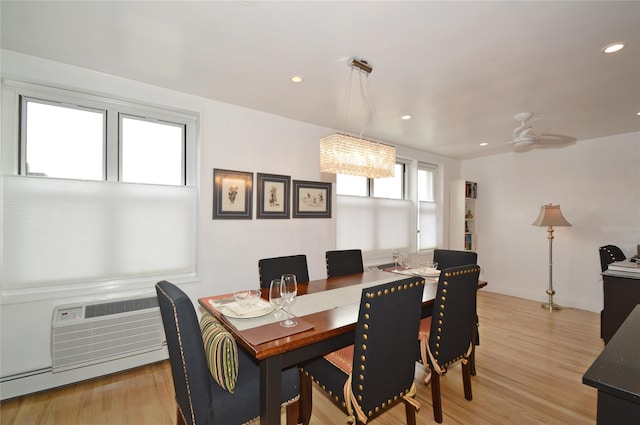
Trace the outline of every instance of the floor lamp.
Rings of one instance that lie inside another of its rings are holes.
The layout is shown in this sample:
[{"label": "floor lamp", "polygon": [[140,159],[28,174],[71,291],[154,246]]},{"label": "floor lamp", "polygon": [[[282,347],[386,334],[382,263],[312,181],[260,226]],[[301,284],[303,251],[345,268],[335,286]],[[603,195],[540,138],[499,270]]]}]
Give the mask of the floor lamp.
[{"label": "floor lamp", "polygon": [[562,308],[553,302],[553,296],[556,294],[553,288],[552,277],[553,262],[552,259],[552,243],[554,238],[553,233],[554,231],[553,226],[572,226],[563,216],[560,210],[560,206],[549,204],[541,206],[540,213],[537,219],[532,224],[536,226],[548,226],[547,230],[548,234],[549,246],[549,285],[546,292],[549,298],[548,302],[542,304],[542,308],[549,309],[550,312],[554,310],[559,310]]}]

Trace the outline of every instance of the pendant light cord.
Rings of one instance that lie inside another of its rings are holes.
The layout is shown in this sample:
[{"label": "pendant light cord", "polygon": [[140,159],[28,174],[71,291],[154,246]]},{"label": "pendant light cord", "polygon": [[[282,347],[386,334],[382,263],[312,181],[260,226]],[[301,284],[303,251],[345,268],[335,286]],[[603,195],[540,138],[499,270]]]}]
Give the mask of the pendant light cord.
[{"label": "pendant light cord", "polygon": [[[344,118],[343,120],[342,129],[343,133],[347,134],[348,118],[350,105],[351,91],[353,76],[354,71],[359,73],[359,85],[361,98],[367,109],[367,119],[359,135],[361,139],[364,133],[371,123],[373,114],[373,108],[372,104],[369,100],[367,94],[369,90],[369,83],[368,74],[352,67],[342,105]],[[366,88],[363,83],[363,75],[366,79]]]}]

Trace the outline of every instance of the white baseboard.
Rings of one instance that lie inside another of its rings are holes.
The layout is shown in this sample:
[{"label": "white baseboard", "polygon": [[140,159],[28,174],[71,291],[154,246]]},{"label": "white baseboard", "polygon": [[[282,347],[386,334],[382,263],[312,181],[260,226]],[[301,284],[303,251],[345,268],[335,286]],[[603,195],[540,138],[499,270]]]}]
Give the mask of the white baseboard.
[{"label": "white baseboard", "polygon": [[[489,285],[481,290],[484,291],[496,293],[535,301],[544,302],[548,301],[548,297],[544,293],[530,291],[514,290],[513,288],[503,287],[496,287],[493,285]],[[597,313],[601,312],[602,306],[586,303],[576,302],[576,300],[566,299],[560,296],[554,296],[554,302],[561,306],[589,311]]]},{"label": "white baseboard", "polygon": [[148,352],[79,368],[53,373],[51,367],[6,377],[2,377],[0,381],[0,400],[5,400],[16,397],[91,379],[115,373],[168,359],[168,352],[166,346],[161,349]]}]

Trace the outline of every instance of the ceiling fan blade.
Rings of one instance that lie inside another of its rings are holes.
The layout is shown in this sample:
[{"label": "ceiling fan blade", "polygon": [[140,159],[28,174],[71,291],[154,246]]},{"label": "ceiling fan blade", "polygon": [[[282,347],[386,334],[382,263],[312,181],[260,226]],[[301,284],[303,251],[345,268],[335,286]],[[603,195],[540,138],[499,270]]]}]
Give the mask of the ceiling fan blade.
[{"label": "ceiling fan blade", "polygon": [[557,134],[545,133],[538,139],[537,143],[538,147],[545,148],[559,148],[564,147],[575,144],[577,140],[575,137]]}]

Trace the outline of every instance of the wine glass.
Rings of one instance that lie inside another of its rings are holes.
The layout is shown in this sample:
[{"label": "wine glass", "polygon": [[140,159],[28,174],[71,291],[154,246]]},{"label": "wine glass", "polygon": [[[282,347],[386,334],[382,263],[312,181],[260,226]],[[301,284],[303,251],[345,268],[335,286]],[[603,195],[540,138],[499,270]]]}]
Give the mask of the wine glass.
[{"label": "wine glass", "polygon": [[275,310],[274,317],[279,319],[282,315],[282,309],[284,305],[285,299],[283,295],[282,284],[281,279],[273,279],[270,284],[269,295],[269,301],[271,305]]},{"label": "wine glass", "polygon": [[400,264],[405,270],[405,271],[409,269],[410,267],[410,262],[409,255],[407,252],[404,252],[400,253]]},{"label": "wine glass", "polygon": [[287,319],[281,322],[281,326],[288,327],[294,327],[297,323],[294,319],[293,321],[290,311],[291,305],[294,301],[297,294],[297,282],[295,274],[283,274],[281,278],[282,292],[284,300],[288,307],[285,311],[288,315]]},{"label": "wine glass", "polygon": [[393,271],[396,272],[398,272],[399,271],[398,266],[399,253],[398,249],[393,249],[392,253],[392,257],[394,261],[395,267]]}]

